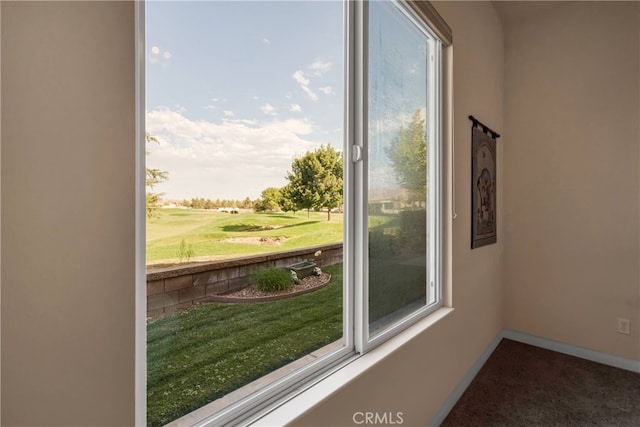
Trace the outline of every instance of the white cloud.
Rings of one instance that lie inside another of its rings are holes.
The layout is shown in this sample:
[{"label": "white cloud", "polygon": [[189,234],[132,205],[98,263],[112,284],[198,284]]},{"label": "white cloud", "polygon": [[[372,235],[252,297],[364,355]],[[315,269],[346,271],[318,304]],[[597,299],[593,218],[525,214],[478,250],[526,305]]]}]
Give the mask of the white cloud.
[{"label": "white cloud", "polygon": [[323,94],[328,95],[335,94],[334,88],[330,86],[326,86],[324,87],[320,87],[319,89]]},{"label": "white cloud", "polygon": [[310,81],[302,70],[296,70],[292,76],[297,83],[298,83],[300,87],[307,95],[312,101],[317,101],[318,97],[309,87]]},{"label": "white cloud", "polygon": [[163,54],[163,57],[166,59],[170,59],[172,55],[171,54],[169,51],[165,51]]},{"label": "white cloud", "polygon": [[234,116],[234,112],[230,110],[224,110],[223,112],[225,116],[229,117],[233,117]]},{"label": "white cloud", "polygon": [[326,72],[330,71],[332,67],[332,63],[330,62],[325,62],[318,60],[309,65],[308,68],[313,71],[313,74],[317,76],[321,76],[325,74]]},{"label": "white cloud", "polygon": [[267,38],[263,38],[261,41],[262,43],[266,45],[270,45],[271,43],[269,39]]},{"label": "white cloud", "polygon": [[289,111],[294,112],[300,112],[302,111],[302,107],[298,104],[291,104]]},{"label": "white cloud", "polygon": [[257,120],[243,119],[234,119],[222,118],[223,122],[226,123],[238,124],[242,124],[250,126],[254,126],[258,125],[259,122]]},{"label": "white cloud", "polygon": [[311,83],[309,79],[305,77],[305,73],[301,70],[296,70],[298,71],[294,72],[293,77],[299,85],[303,86],[307,86]]},{"label": "white cloud", "polygon": [[267,103],[260,107],[260,109],[264,114],[269,115],[276,115],[275,108],[271,104]]},{"label": "white cloud", "polygon": [[[320,60],[317,60],[311,64],[307,68],[312,71],[306,72],[302,70],[296,70],[292,76],[299,86],[307,95],[312,101],[317,101],[318,97],[311,87],[311,77],[321,77],[326,73],[332,69],[332,62],[324,62]],[[323,93],[327,95],[334,93],[332,88],[329,85],[318,89]]]},{"label": "white cloud", "polygon": [[264,123],[247,120],[223,119],[221,123],[188,119],[182,113],[166,109],[151,110],[146,116],[146,126],[148,131],[159,139],[160,143],[149,145],[148,166],[168,171],[169,179],[158,186],[157,191],[164,192],[166,198],[189,198],[193,197],[222,198],[232,198],[257,197],[263,189],[269,186],[279,187],[286,184],[285,174],[290,168],[293,158],[315,148],[318,144],[305,139],[314,129],[309,121],[301,119],[278,120],[274,118]]}]

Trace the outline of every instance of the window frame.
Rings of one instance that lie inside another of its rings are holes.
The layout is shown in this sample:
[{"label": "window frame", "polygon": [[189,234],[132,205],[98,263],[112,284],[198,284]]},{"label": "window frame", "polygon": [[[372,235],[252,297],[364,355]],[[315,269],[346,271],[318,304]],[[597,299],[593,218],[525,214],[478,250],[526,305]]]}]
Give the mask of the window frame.
[{"label": "window frame", "polygon": [[146,412],[147,402],[146,395],[147,381],[146,344],[147,340],[146,327],[147,294],[146,285],[146,184],[145,160],[146,154],[145,121],[146,87],[145,80],[145,21],[145,0],[134,2],[135,36],[135,126],[136,136],[135,159],[135,259],[135,279],[136,283],[135,294],[135,316],[136,320],[135,331],[135,400],[134,417],[136,426],[147,426]]},{"label": "window frame", "polygon": [[388,0],[421,32],[429,38],[431,60],[428,67],[428,108],[433,112],[427,116],[427,135],[433,135],[433,141],[428,144],[430,183],[427,199],[436,201],[429,204],[429,216],[434,219],[427,224],[435,241],[433,252],[428,252],[427,265],[432,273],[427,278],[428,283],[432,279],[436,303],[426,305],[393,322],[377,333],[371,334],[369,320],[369,282],[368,278],[369,264],[367,255],[369,246],[367,213],[368,171],[368,106],[369,70],[368,66],[369,2],[354,2],[354,14],[357,21],[354,26],[359,45],[356,48],[356,68],[360,82],[357,102],[361,112],[355,114],[360,130],[354,135],[351,152],[362,152],[362,161],[356,161],[355,188],[348,188],[354,196],[350,202],[355,203],[356,222],[354,226],[356,233],[354,245],[356,250],[356,274],[354,280],[356,291],[356,322],[356,351],[363,354],[378,346],[443,306],[442,255],[442,218],[444,214],[442,189],[443,102],[443,63],[442,48],[445,44],[430,27],[425,18],[429,13],[438,13],[433,9],[423,8],[428,2]]},{"label": "window frame", "polygon": [[[271,383],[250,395],[195,423],[198,426],[245,423],[253,422],[297,395],[327,379],[340,377],[332,374],[350,364],[357,371],[356,362],[365,352],[383,357],[396,347],[387,345],[385,350],[370,351],[410,328],[403,336],[408,339],[438,321],[452,310],[443,308],[450,304],[450,294],[445,287],[445,281],[450,281],[450,221],[445,215],[449,214],[451,200],[444,190],[450,188],[450,180],[444,176],[451,170],[451,148],[444,144],[444,138],[451,141],[452,133],[448,126],[452,125],[451,114],[444,109],[451,109],[451,53],[442,50],[452,44],[451,30],[429,2],[418,0],[387,0],[413,15],[419,24],[418,28],[442,45],[434,55],[435,78],[429,103],[436,107],[430,121],[438,142],[429,145],[430,154],[438,159],[437,168],[432,171],[436,203],[431,207],[436,219],[431,226],[437,241],[434,259],[427,262],[435,264],[436,298],[438,305],[426,306],[401,319],[374,336],[369,337],[368,306],[368,294],[365,269],[368,250],[366,161],[362,161],[367,149],[368,125],[368,53],[366,48],[368,31],[368,3],[344,0],[344,86],[344,181],[345,197],[343,243],[343,346],[324,356]],[[136,396],[135,415],[136,425],[146,425],[146,279],[145,256],[146,237],[145,180],[145,0],[135,2],[136,28],[136,201],[136,369],[135,382]]]}]

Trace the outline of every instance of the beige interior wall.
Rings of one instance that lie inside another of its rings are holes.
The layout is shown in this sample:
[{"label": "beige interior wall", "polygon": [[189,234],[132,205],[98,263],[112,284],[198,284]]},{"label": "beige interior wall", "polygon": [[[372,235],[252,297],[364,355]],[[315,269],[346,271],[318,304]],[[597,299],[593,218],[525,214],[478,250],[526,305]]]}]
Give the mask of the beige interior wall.
[{"label": "beige interior wall", "polygon": [[1,190],[2,198],[1,240],[2,290],[1,312],[2,390],[2,426],[62,426],[125,426],[134,424],[134,92],[134,7],[132,2],[1,2],[2,100]]},{"label": "beige interior wall", "polygon": [[[638,9],[637,4],[563,4],[540,21],[507,26],[504,53],[502,26],[492,4],[484,2],[437,2],[436,7],[454,30],[456,219],[453,223],[453,313],[300,419],[299,425],[350,425],[354,411],[403,411],[406,425],[425,424],[502,327],[504,307],[506,326],[613,354],[639,359],[640,173]],[[132,425],[134,415],[134,12],[130,2],[1,2],[2,60],[1,231],[2,425]],[[499,243],[470,251],[470,113],[504,135],[499,140]],[[615,320],[619,315],[633,320],[631,337],[615,334]],[[506,286],[503,301],[503,268]]]},{"label": "beige interior wall", "polygon": [[[505,326],[532,334],[615,355],[640,360],[640,108],[640,44],[640,2],[558,2],[551,9],[524,2],[514,12],[505,29],[505,163],[506,240],[505,271]],[[617,317],[631,318],[631,336],[617,333]]]},{"label": "beige interior wall", "polygon": [[[438,2],[433,4],[452,28],[454,36],[455,138],[456,203],[458,216],[453,225],[453,313],[342,389],[298,420],[294,425],[307,426],[330,425],[353,425],[353,415],[355,411],[403,412],[404,425],[424,425],[433,417],[444,401],[502,327],[502,265],[504,242],[500,237],[497,244],[470,250],[470,122],[466,117],[471,114],[499,132],[503,129],[503,42],[501,24],[492,5],[487,2]],[[499,222],[502,217],[502,177],[499,175]],[[502,168],[502,148],[498,149],[498,169]]]}]

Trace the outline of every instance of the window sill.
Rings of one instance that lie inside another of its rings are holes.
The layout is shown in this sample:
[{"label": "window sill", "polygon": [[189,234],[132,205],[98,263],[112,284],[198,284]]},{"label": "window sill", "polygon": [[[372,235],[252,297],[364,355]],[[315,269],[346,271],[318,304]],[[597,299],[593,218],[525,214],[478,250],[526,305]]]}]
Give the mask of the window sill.
[{"label": "window sill", "polygon": [[358,355],[348,361],[340,368],[332,372],[313,385],[294,395],[266,414],[254,421],[251,425],[260,426],[267,425],[272,426],[276,425],[283,426],[294,422],[306,413],[326,400],[338,390],[351,382],[378,363],[455,310],[449,307],[442,307],[430,315],[364,355]]}]

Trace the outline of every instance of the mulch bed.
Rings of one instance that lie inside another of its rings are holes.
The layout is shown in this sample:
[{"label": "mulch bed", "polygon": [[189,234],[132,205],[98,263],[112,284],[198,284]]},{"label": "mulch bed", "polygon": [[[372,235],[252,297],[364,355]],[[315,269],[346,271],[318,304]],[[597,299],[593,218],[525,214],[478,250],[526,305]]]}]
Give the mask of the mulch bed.
[{"label": "mulch bed", "polygon": [[299,284],[294,285],[291,289],[287,290],[272,292],[267,292],[259,290],[256,285],[250,285],[240,290],[228,294],[212,296],[207,298],[206,302],[222,302],[245,303],[272,301],[283,299],[315,291],[327,285],[330,281],[331,275],[327,273],[322,273],[318,276],[308,276],[302,279]]}]

